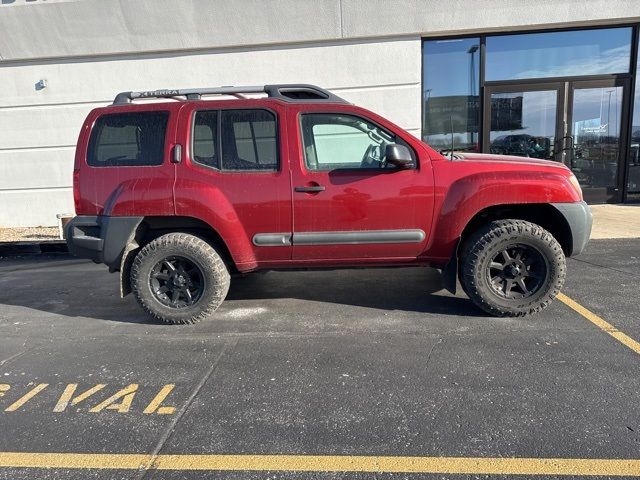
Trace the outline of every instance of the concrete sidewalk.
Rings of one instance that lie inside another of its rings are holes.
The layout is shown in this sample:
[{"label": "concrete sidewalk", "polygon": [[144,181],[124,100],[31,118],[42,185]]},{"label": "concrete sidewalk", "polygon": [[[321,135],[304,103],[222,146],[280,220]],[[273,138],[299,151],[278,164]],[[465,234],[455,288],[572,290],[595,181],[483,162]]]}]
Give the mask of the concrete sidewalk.
[{"label": "concrete sidewalk", "polygon": [[596,239],[635,238],[640,238],[640,203],[633,205],[590,205],[594,220],[591,238]]}]

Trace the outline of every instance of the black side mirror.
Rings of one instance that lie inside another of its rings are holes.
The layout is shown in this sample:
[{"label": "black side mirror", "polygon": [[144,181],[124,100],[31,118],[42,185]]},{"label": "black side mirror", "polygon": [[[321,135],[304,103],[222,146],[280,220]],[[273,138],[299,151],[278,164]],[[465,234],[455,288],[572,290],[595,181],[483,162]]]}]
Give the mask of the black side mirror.
[{"label": "black side mirror", "polygon": [[405,168],[413,166],[413,160],[409,148],[403,145],[397,144],[387,144],[385,148],[385,160],[386,162],[395,166],[398,168]]}]

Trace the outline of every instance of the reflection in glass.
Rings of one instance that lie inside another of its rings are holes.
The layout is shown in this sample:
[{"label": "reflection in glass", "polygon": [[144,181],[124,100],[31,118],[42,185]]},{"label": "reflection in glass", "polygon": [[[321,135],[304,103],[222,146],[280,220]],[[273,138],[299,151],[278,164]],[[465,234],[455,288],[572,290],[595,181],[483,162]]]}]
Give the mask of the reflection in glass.
[{"label": "reflection in glass", "polygon": [[554,159],[554,150],[556,126],[557,104],[557,90],[493,93],[490,99],[491,105],[491,129],[489,138],[490,153],[547,159]]},{"label": "reflection in glass", "polygon": [[[633,107],[633,112],[629,156],[628,178],[627,187],[627,200],[640,201],[640,82],[638,82],[639,73],[638,66],[636,70],[635,87],[635,91]],[[637,64],[640,68],[640,48],[638,52]]]},{"label": "reflection in glass", "polygon": [[628,73],[630,65],[631,37],[632,29],[628,27],[618,28],[550,32],[497,36],[488,36],[486,40],[486,80],[504,80],[623,73]]},{"label": "reflection in glass", "polygon": [[479,92],[480,38],[467,38],[454,40],[433,40],[424,42],[423,77],[423,100],[424,104],[423,133],[423,140],[436,149],[451,149],[452,139],[457,150],[477,150],[479,135]]},{"label": "reflection in glass", "polygon": [[622,108],[623,87],[610,87],[582,88],[574,90],[573,96],[571,140],[574,146],[569,150],[571,167],[583,187],[586,201],[600,201],[614,198],[617,178],[620,144],[620,128]]}]

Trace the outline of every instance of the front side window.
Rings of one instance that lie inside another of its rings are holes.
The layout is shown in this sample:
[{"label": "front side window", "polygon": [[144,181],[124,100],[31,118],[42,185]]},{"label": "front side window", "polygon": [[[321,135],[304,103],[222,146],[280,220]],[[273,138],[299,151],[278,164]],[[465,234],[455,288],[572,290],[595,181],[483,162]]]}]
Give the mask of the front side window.
[{"label": "front side window", "polygon": [[162,164],[164,159],[164,149],[165,137],[169,112],[136,112],[134,113],[111,114],[100,117],[95,123],[90,140],[87,159],[88,165],[96,167],[138,166],[150,166]]},{"label": "front side window", "polygon": [[378,169],[392,166],[385,163],[385,149],[388,144],[397,143],[406,144],[392,134],[372,123],[360,117],[342,114],[306,114],[301,116],[301,129],[303,140],[305,162],[308,170],[362,169]]}]

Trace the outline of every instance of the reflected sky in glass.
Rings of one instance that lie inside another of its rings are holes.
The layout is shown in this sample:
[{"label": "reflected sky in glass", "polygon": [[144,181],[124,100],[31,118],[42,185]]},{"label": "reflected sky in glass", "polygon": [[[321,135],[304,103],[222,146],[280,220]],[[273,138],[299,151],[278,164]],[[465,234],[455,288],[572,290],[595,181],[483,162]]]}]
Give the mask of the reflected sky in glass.
[{"label": "reflected sky in glass", "polygon": [[486,81],[606,74],[629,73],[632,31],[630,27],[619,28],[535,33],[498,36],[487,36],[486,41]]},{"label": "reflected sky in glass", "polygon": [[433,40],[424,42],[424,62],[425,66],[423,88],[425,92],[429,92],[431,96],[470,95],[477,95],[479,91],[479,74],[480,56],[479,52],[480,38],[466,38],[451,40]]},{"label": "reflected sky in glass", "polygon": [[451,40],[430,40],[424,42],[423,53],[424,57],[423,66],[423,98],[425,115],[423,119],[423,138],[434,147],[450,147],[452,129],[454,133],[453,140],[457,148],[477,148],[479,121],[479,105],[478,98],[479,92],[480,38],[466,38]]}]

